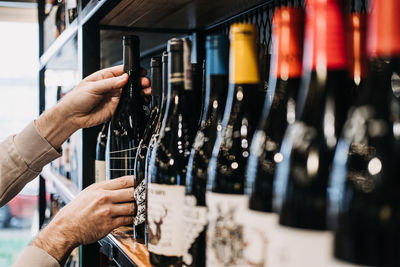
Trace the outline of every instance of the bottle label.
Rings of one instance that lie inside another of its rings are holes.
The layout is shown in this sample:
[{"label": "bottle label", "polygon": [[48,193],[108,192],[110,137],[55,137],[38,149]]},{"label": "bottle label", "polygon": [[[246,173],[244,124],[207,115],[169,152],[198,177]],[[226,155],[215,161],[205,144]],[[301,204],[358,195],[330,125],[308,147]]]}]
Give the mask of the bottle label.
[{"label": "bottle label", "polygon": [[66,1],[67,9],[70,9],[77,8],[77,0],[68,0]]},{"label": "bottle label", "polygon": [[106,179],[106,165],[105,161],[99,160],[95,160],[95,182],[99,182],[107,180]]},{"label": "bottle label", "polygon": [[248,209],[245,214],[244,241],[244,255],[247,266],[267,267],[267,258],[274,256],[269,251],[272,238],[274,230],[277,226],[279,218],[277,214],[250,210]]},{"label": "bottle label", "polygon": [[146,218],[146,186],[145,179],[143,179],[141,183],[135,188],[134,195],[137,207],[136,216],[134,219],[134,225],[136,226],[141,224],[145,222]]},{"label": "bottle label", "polygon": [[286,80],[289,78],[300,77],[302,73],[303,36],[304,32],[304,12],[302,8],[281,7],[275,10],[273,21],[273,49],[274,49],[271,68],[273,76]]},{"label": "bottle label", "polygon": [[[127,172],[126,176],[127,175],[130,175],[134,170],[133,168],[129,168],[129,167],[133,167],[133,163],[136,157],[135,156],[137,151],[137,147],[127,149],[111,151],[109,152],[109,156],[108,158],[110,162],[110,166],[125,166],[128,168],[111,168],[108,170],[112,171]],[[114,161],[114,163],[111,163],[111,161]],[[118,163],[115,162],[116,160]]]},{"label": "bottle label", "polygon": [[209,212],[208,217],[209,225],[207,231],[207,241],[206,258],[207,266],[213,266],[217,267],[224,266],[234,267],[245,266],[245,262],[243,254],[244,240],[243,242],[244,213],[248,206],[248,197],[244,195],[232,194],[225,194],[210,192],[206,192],[206,201]]},{"label": "bottle label", "polygon": [[185,199],[184,212],[184,222],[185,226],[184,231],[184,252],[183,260],[186,265],[190,266],[193,262],[192,256],[190,255],[189,251],[192,245],[202,232],[205,228],[207,224],[207,208],[204,206],[197,206],[197,202],[196,198],[192,195],[186,195]]},{"label": "bottle label", "polygon": [[315,266],[334,267],[340,266],[345,267],[358,266],[336,260],[333,255],[333,242],[334,236],[332,232],[328,231],[319,231],[309,230],[287,227],[278,224],[274,231],[270,244],[269,257],[267,257],[267,267],[287,267],[310,266]]},{"label": "bottle label", "polygon": [[185,186],[173,185],[169,185],[149,183],[148,186],[148,238],[149,242],[148,247],[150,252],[160,255],[171,256],[182,256],[183,254],[184,238],[182,232],[184,228],[183,215],[183,209],[185,198]]}]

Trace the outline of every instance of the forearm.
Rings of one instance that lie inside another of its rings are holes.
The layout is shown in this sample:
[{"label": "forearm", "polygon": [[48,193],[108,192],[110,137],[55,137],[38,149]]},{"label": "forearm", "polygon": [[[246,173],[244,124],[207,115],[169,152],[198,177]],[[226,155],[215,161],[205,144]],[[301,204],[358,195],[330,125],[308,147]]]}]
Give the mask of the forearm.
[{"label": "forearm", "polygon": [[39,174],[43,166],[60,156],[60,153],[53,148],[39,133],[33,122],[15,136],[11,136],[4,141],[0,143],[0,206],[2,206],[14,197],[25,185]]},{"label": "forearm", "polygon": [[59,149],[61,146],[79,127],[76,125],[71,117],[66,116],[67,112],[63,110],[63,106],[59,104],[48,110],[41,115],[35,122],[37,128],[39,132],[54,148]]},{"label": "forearm", "polygon": [[44,228],[33,241],[30,245],[40,248],[46,252],[55,259],[62,265],[65,261],[74,248],[79,245],[73,236],[74,236],[70,229],[71,225],[67,225],[64,221],[56,216],[49,225]]}]

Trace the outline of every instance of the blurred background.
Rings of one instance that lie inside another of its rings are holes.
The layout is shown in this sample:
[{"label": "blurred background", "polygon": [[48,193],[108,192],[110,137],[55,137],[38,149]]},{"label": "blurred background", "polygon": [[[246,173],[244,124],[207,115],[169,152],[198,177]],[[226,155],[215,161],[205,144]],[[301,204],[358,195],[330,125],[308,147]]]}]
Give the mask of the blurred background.
[{"label": "blurred background", "polygon": [[[9,136],[18,132],[38,115],[38,43],[37,6],[35,1],[0,1],[0,34],[1,38],[0,45],[0,142]],[[30,242],[37,229],[32,223],[38,221],[32,218],[37,218],[38,190],[38,180],[36,179],[25,187],[23,191],[10,202],[0,209],[0,266],[10,266],[16,259],[25,246]]]}]

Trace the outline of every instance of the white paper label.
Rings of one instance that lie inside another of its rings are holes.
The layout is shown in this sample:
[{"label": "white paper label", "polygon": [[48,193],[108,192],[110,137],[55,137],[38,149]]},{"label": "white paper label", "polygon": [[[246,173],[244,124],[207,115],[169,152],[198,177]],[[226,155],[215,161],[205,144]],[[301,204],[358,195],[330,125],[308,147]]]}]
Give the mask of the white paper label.
[{"label": "white paper label", "polygon": [[207,266],[220,267],[218,266],[234,267],[245,266],[245,262],[243,254],[243,249],[244,245],[243,236],[244,213],[248,206],[248,197],[243,195],[231,194],[226,194],[207,192],[206,195],[206,201],[209,211],[208,220],[209,218],[209,223],[207,231],[207,245],[206,256]]},{"label": "white paper label", "polygon": [[183,216],[183,209],[185,197],[185,186],[171,185],[164,185],[149,183],[148,186],[148,236],[149,242],[148,247],[150,251],[159,255],[172,256],[183,256],[184,239],[183,232],[184,227]]},{"label": "white paper label", "polygon": [[145,179],[143,179],[141,183],[135,188],[134,195],[137,207],[137,211],[136,216],[134,219],[134,225],[136,226],[145,222],[146,218],[146,186]]},{"label": "white paper label", "polygon": [[[125,150],[110,151],[109,153],[108,160],[111,161],[116,161],[120,163],[116,166],[120,165],[123,168],[114,169],[110,168],[109,171],[114,171],[125,172],[125,175],[130,175],[134,170],[135,169],[129,167],[129,166],[133,167],[133,164],[136,158],[137,148],[139,147],[133,147],[135,148],[123,149]],[[124,168],[123,166],[127,167],[128,168]]]},{"label": "white paper label", "polygon": [[197,202],[196,198],[192,195],[186,195],[185,199],[184,214],[184,225],[185,223],[184,232],[184,253],[183,260],[186,265],[191,265],[193,261],[192,257],[189,253],[190,248],[196,239],[201,233],[205,228],[207,224],[207,208],[204,206],[197,206]]},{"label": "white paper label", "polygon": [[269,248],[274,230],[277,226],[279,218],[277,214],[273,213],[262,212],[250,210],[248,209],[245,214],[244,235],[244,255],[247,267],[248,266],[267,267],[267,258],[271,256]]},{"label": "white paper label", "polygon": [[76,8],[77,6],[77,0],[67,0],[66,5],[67,5],[67,9],[69,9]]},{"label": "white paper label", "polygon": [[319,231],[299,229],[278,225],[275,229],[272,239],[269,253],[270,257],[267,257],[267,267],[297,267],[301,266],[314,267],[334,267],[343,266],[343,267],[358,266],[355,265],[336,260],[333,255],[333,241],[334,237],[332,232],[328,231]]},{"label": "white paper label", "polygon": [[105,161],[97,160],[95,160],[95,182],[99,182],[107,180],[106,179],[106,165]]}]

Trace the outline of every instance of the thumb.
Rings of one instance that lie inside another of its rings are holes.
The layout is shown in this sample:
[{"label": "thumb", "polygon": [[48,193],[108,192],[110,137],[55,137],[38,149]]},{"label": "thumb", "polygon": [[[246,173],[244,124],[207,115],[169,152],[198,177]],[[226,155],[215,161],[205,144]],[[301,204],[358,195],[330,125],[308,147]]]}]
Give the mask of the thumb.
[{"label": "thumb", "polygon": [[123,87],[126,83],[128,80],[129,75],[125,73],[120,76],[105,79],[93,82],[90,82],[91,86],[90,87],[92,88],[89,90],[96,94],[105,94],[113,90],[114,89],[119,89]]}]

